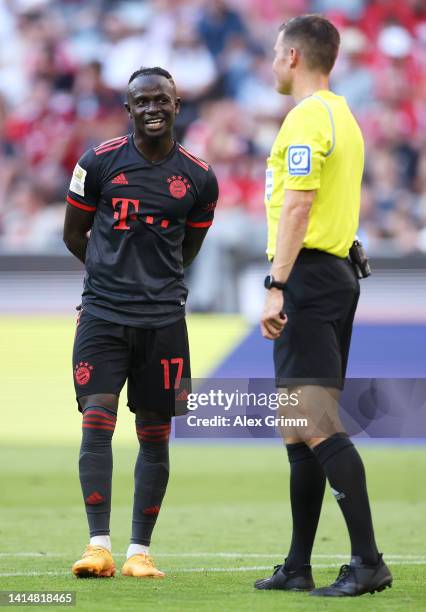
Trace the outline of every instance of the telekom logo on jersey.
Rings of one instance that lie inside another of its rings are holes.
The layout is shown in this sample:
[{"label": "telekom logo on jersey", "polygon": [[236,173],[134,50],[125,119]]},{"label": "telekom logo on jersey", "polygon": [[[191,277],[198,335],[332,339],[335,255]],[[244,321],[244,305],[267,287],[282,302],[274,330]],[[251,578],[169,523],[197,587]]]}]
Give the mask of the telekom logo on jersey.
[{"label": "telekom logo on jersey", "polygon": [[[139,207],[140,201],[136,199],[122,198],[112,198],[112,204],[114,211],[114,219],[119,222],[112,229],[128,231],[132,228],[127,223],[128,218],[133,221],[137,220],[137,216],[135,213],[139,212]],[[171,220],[163,218],[160,223],[160,227],[163,229],[168,229]],[[146,215],[142,220],[149,225],[154,224],[154,217],[150,215]]]},{"label": "telekom logo on jersey", "polygon": [[[115,211],[114,214],[114,218],[120,222],[112,229],[119,230],[130,230],[130,226],[128,226],[126,222],[130,213],[130,219],[133,213],[139,211],[139,200],[135,199],[121,198],[112,198],[112,205]],[[133,212],[131,209],[129,212],[129,208],[133,207]]]}]

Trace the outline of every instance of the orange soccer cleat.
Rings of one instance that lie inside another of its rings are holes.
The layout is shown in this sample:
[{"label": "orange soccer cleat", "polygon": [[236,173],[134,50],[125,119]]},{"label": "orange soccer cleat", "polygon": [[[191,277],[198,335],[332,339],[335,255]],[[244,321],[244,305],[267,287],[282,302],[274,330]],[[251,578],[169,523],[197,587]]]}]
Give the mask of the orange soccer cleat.
[{"label": "orange soccer cleat", "polygon": [[113,577],[115,574],[115,565],[111,553],[105,548],[101,546],[88,544],[81,559],[75,562],[72,568],[72,572],[75,576],[80,578],[99,577]]},{"label": "orange soccer cleat", "polygon": [[122,568],[122,575],[144,578],[161,578],[165,577],[165,573],[157,569],[154,564],[152,558],[145,554],[136,554],[127,559]]}]

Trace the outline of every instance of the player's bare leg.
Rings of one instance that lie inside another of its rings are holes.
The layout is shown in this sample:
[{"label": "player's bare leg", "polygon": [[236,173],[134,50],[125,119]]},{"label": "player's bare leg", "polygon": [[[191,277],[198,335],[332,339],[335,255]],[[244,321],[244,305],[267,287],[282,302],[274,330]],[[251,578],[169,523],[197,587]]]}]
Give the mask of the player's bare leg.
[{"label": "player's bare leg", "polygon": [[118,397],[110,394],[97,394],[78,398],[83,415],[82,441],[80,453],[79,468],[80,479],[89,527],[90,541],[81,559],[74,564],[71,572],[78,577],[112,577],[115,573],[115,566],[111,553],[110,531],[109,526],[111,506],[112,454],[111,442],[115,427],[118,402]]},{"label": "player's bare leg", "polygon": [[135,485],[131,541],[127,553],[127,559],[122,568],[122,575],[143,578],[161,578],[166,575],[156,568],[153,560],[149,554],[149,547],[151,540],[151,535],[157,519],[166,490],[169,476],[169,440],[171,425],[171,418],[162,418],[156,412],[143,411],[136,414],[136,430],[140,448],[135,467]]}]

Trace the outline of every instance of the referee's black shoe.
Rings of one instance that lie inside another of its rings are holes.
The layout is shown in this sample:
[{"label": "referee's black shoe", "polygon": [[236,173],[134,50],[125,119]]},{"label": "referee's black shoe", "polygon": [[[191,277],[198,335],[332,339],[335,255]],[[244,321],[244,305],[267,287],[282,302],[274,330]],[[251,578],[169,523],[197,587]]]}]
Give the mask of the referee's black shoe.
[{"label": "referee's black shoe", "polygon": [[272,590],[274,589],[292,591],[312,591],[315,587],[312,575],[312,570],[310,565],[304,565],[295,570],[291,570],[285,569],[285,564],[275,566],[273,574],[267,578],[257,580],[254,585],[255,589],[266,590]]},{"label": "referee's black shoe", "polygon": [[335,582],[329,586],[315,589],[309,594],[313,596],[337,597],[354,596],[359,596],[367,593],[371,594],[382,591],[387,587],[392,587],[392,574],[382,558],[380,553],[378,561],[375,565],[369,565],[363,564],[360,557],[353,557],[349,565],[343,565]]}]

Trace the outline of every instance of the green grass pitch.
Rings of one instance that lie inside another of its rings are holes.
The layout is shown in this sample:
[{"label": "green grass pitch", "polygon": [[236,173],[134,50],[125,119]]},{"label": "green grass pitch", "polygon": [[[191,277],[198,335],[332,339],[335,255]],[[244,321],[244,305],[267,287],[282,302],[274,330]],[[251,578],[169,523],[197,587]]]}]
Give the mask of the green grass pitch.
[{"label": "green grass pitch", "polygon": [[[0,354],[2,419],[0,430],[0,590],[76,590],[78,610],[142,610],[193,611],[344,610],[426,610],[425,580],[426,576],[424,475],[426,471],[426,453],[422,447],[360,447],[366,466],[378,541],[394,574],[394,587],[378,595],[340,601],[311,599],[305,594],[255,591],[251,586],[256,578],[266,576],[283,555],[289,539],[291,523],[288,495],[288,466],[281,444],[171,444],[171,481],[153,538],[152,553],[159,567],[168,573],[165,580],[141,580],[121,577],[99,580],[76,580],[70,573],[70,565],[79,557],[88,539],[76,468],[80,422],[74,406],[70,375],[69,354],[73,331],[68,318],[5,318],[0,325],[3,341]],[[120,416],[123,430],[114,443],[114,469],[112,531],[113,550],[118,570],[123,562],[130,532],[133,466],[137,450],[132,420],[122,405]],[[322,585],[334,579],[340,565],[347,561],[348,543],[345,527],[334,498],[327,489],[313,560],[316,583]],[[238,319],[193,319],[190,323],[193,362],[198,361],[198,376],[203,376],[245,330]]]}]

